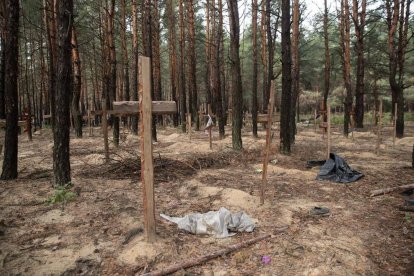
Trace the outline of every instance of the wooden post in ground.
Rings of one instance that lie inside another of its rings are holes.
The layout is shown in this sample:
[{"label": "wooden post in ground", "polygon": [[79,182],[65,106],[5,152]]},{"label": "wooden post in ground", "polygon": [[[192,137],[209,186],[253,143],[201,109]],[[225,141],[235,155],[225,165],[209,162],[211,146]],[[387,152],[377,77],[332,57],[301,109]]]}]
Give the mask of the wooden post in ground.
[{"label": "wooden post in ground", "polygon": [[89,109],[88,111],[88,124],[89,132],[89,136],[93,136],[92,128],[91,113]]},{"label": "wooden post in ground", "polygon": [[141,161],[141,178],[143,190],[143,194],[144,224],[146,239],[149,242],[154,242],[156,234],[155,221],[155,202],[154,197],[153,162],[152,137],[152,111],[151,88],[151,81],[150,77],[151,73],[151,64],[150,58],[141,56],[139,58],[139,81],[140,107],[139,111],[140,115]]},{"label": "wooden post in ground", "polygon": [[381,140],[381,135],[382,119],[382,115],[383,103],[381,98],[379,108],[379,113],[378,111],[379,116],[377,128],[377,137],[376,152],[377,156],[379,153],[380,146]]},{"label": "wooden post in ground", "polygon": [[187,124],[189,125],[187,125],[189,140],[191,140],[191,131],[192,133],[191,128],[191,114],[189,113],[187,113]]},{"label": "wooden post in ground", "polygon": [[109,153],[108,134],[108,125],[107,118],[106,99],[104,98],[102,98],[102,130],[104,138],[105,159],[105,163],[109,161]]},{"label": "wooden post in ground", "polygon": [[267,184],[267,169],[269,160],[269,156],[271,143],[271,134],[272,120],[272,116],[274,104],[274,82],[272,79],[271,84],[271,88],[269,101],[268,108],[268,126],[266,129],[266,144],[263,163],[262,178],[262,180],[260,190],[260,204],[263,205],[264,203],[264,193],[265,187]]},{"label": "wooden post in ground", "polygon": [[317,133],[317,122],[316,124],[317,116],[317,111],[315,108],[314,113],[314,132]]},{"label": "wooden post in ground", "polygon": [[394,117],[393,120],[393,146],[395,147],[396,134],[396,130],[397,126],[396,128],[397,114],[397,103],[395,103]]},{"label": "wooden post in ground", "polygon": [[[211,151],[212,147],[212,125],[208,128],[209,142],[209,148]],[[212,115],[211,106],[212,105],[208,104],[208,109],[207,107],[208,111],[209,119],[210,119]]]},{"label": "wooden post in ground", "polygon": [[330,157],[331,147],[331,115],[330,104],[331,103],[327,102],[327,161]]}]

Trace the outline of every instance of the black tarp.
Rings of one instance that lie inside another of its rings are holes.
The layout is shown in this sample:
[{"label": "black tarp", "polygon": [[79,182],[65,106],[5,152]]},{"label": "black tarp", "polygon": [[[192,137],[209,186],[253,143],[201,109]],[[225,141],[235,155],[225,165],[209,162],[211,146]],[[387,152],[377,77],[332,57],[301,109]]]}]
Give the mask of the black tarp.
[{"label": "black tarp", "polygon": [[326,160],[326,162],[321,166],[320,171],[317,177],[318,180],[328,180],[337,182],[342,183],[348,183],[353,182],[363,177],[363,174],[359,172],[354,170],[346,163],[344,159],[337,155],[333,153],[330,154],[330,159]]}]

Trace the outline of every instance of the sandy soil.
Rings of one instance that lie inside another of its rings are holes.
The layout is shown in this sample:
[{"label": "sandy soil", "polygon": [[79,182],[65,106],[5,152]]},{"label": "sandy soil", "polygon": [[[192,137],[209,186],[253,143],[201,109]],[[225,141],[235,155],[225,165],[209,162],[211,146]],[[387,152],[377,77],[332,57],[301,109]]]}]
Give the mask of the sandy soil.
[{"label": "sandy soil", "polygon": [[[184,233],[157,215],[157,243],[147,244],[143,233],[142,189],[140,179],[138,137],[129,134],[117,149],[110,143],[110,163],[104,164],[103,140],[97,127],[93,135],[71,140],[71,162],[74,188],[79,194],[74,200],[64,204],[49,205],[43,202],[52,195],[52,145],[50,128],[35,134],[32,143],[21,135],[19,145],[19,179],[0,183],[0,275],[138,275],[214,251],[264,233],[272,234],[271,238],[201,265],[178,272],[179,275],[414,275],[414,214],[399,211],[398,207],[404,204],[404,198],[397,193],[369,198],[370,190],[413,183],[414,171],[411,167],[411,152],[414,139],[414,124],[406,127],[406,137],[392,145],[391,128],[384,128],[380,154],[375,153],[376,136],[368,129],[356,131],[349,139],[342,138],[340,128],[334,128],[332,151],[345,158],[351,167],[364,173],[365,177],[357,182],[345,185],[315,180],[319,168],[306,169],[306,161],[324,159],[326,148],[322,135],[314,132],[313,127],[300,127],[292,156],[284,156],[277,153],[278,135],[276,131],[270,159],[265,204],[260,205],[258,188],[261,182],[262,153],[265,133],[262,129],[255,140],[247,129],[243,134],[244,151],[234,152],[231,148],[231,136],[219,141],[216,129],[214,135],[213,150],[209,150],[208,137],[204,132],[194,132],[190,141],[187,136],[172,128],[160,129],[158,142],[154,144],[156,212],[179,217],[192,212],[205,212],[225,207],[233,211],[244,210],[258,222],[254,233],[240,233],[231,238],[217,239]],[[330,208],[330,215],[322,217],[311,216],[308,211],[317,205]],[[261,257],[270,256],[271,264],[262,264]]]}]

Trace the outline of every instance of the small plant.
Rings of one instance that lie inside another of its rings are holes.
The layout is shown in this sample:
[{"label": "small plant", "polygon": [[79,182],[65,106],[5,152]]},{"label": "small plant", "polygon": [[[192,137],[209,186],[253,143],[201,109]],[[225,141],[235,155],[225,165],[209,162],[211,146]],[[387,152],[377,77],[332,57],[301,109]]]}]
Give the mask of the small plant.
[{"label": "small plant", "polygon": [[45,200],[45,203],[53,205],[54,204],[56,204],[61,203],[65,205],[68,202],[72,200],[76,197],[76,193],[73,192],[69,190],[69,189],[74,185],[70,182],[63,186],[58,186],[55,190],[54,194]]},{"label": "small plant", "polygon": [[404,220],[409,223],[413,222],[412,221],[412,215],[408,213],[405,213]]}]

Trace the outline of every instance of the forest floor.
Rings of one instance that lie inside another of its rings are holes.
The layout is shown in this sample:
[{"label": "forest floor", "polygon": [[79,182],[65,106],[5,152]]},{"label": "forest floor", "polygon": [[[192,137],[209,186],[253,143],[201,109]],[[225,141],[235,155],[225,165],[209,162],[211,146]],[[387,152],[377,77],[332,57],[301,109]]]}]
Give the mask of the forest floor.
[{"label": "forest floor", "polygon": [[[320,133],[315,133],[313,126],[300,126],[291,157],[277,154],[278,130],[275,135],[270,160],[276,160],[269,164],[265,203],[261,207],[258,190],[262,177],[258,171],[262,166],[265,131],[261,127],[258,139],[253,138],[250,131],[243,132],[243,152],[231,151],[231,134],[221,141],[214,129],[213,150],[209,149],[208,137],[203,131],[193,133],[191,142],[187,136],[172,128],[159,129],[158,141],[154,146],[157,241],[153,244],[146,244],[143,232],[142,186],[140,181],[139,144],[138,137],[128,134],[117,149],[110,143],[110,162],[105,165],[103,143],[99,128],[95,128],[93,137],[89,137],[85,128],[84,139],[71,139],[71,159],[73,188],[79,195],[69,202],[52,205],[43,203],[54,194],[52,186],[52,136],[50,128],[36,132],[31,143],[24,135],[19,138],[19,179],[0,183],[0,275],[133,275],[155,270],[221,249],[227,246],[268,233],[271,238],[195,267],[180,271],[177,275],[401,275],[414,275],[414,214],[399,211],[398,207],[404,204],[404,199],[398,192],[371,198],[369,192],[376,189],[414,183],[414,171],[411,167],[411,153],[414,142],[414,125],[411,121],[406,127],[406,138],[396,140],[396,147],[392,146],[391,126],[384,128],[384,137],[379,154],[375,154],[376,136],[370,128],[358,130],[348,139],[344,138],[339,127],[333,127],[332,151],[344,158],[351,167],[366,176],[350,185],[314,180],[320,168],[306,169],[306,161],[325,159],[326,145]],[[224,206],[232,211],[243,210],[258,223],[253,233],[241,233],[229,238],[221,239],[184,233],[160,217],[160,213],[176,216],[219,209]],[[316,206],[330,208],[330,215],[321,217],[309,215],[309,210]],[[270,256],[270,264],[262,264],[262,256]]]}]

